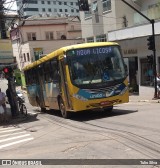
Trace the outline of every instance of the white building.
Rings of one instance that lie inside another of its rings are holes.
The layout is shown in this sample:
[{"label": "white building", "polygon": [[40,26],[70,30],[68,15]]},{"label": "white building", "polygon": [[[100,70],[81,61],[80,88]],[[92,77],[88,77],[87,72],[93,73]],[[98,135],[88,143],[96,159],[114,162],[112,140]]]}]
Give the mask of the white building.
[{"label": "white building", "polygon": [[31,16],[35,15],[39,15],[42,16],[42,17],[47,15],[48,16],[76,16],[78,15],[79,17],[79,13],[78,0],[16,0],[17,4],[17,9],[19,13],[20,16],[24,16],[25,18]]},{"label": "white building", "polygon": [[[104,0],[100,1],[90,0],[90,12],[81,12],[80,16],[82,23],[82,36],[87,42],[96,41],[114,41],[118,42],[121,46],[125,60],[128,65],[129,71],[129,78],[130,86],[133,90],[137,91],[139,87],[139,94],[143,94],[145,96],[154,95],[154,78],[152,69],[152,64],[147,61],[147,55],[151,55],[153,52],[150,50],[148,50],[147,41],[148,36],[152,34],[152,26],[145,18],[141,16],[122,1],[120,0]],[[151,19],[155,19],[156,49],[156,53],[157,71],[160,72],[160,29],[159,31],[160,23],[160,0],[125,0],[129,3],[135,8]]]},{"label": "white building", "polygon": [[19,24],[22,26],[19,26],[11,30],[11,36],[13,51],[13,55],[15,56],[20,70],[25,66],[38,59],[42,56],[48,54],[53,51],[61,47],[63,47],[69,45],[80,43],[82,43],[81,32],[81,26],[80,22],[77,18],[73,17],[67,18],[36,18],[32,17],[25,20],[23,20],[25,21]]}]

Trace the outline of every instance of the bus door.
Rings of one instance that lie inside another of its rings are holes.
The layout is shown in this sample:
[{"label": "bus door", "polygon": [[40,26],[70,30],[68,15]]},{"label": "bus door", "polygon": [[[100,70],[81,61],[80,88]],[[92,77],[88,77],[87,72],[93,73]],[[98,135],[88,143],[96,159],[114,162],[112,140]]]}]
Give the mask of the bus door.
[{"label": "bus door", "polygon": [[61,90],[61,95],[63,99],[63,101],[65,101],[68,108],[69,110],[71,107],[71,103],[70,102],[69,93],[68,86],[66,76],[66,68],[64,59],[63,59],[61,60],[60,61],[60,69],[61,83],[61,88],[60,86]]},{"label": "bus door", "polygon": [[44,93],[43,95],[44,89],[44,75],[43,70],[43,66],[41,63],[37,69],[38,82],[37,87],[37,98],[36,96],[37,101],[36,99],[38,105],[42,108],[45,108],[44,97]]},{"label": "bus door", "polygon": [[50,109],[57,109],[58,111],[59,107],[58,103],[57,98],[60,93],[60,89],[59,82],[60,84],[59,70],[59,66],[57,58],[55,58],[51,60],[50,63],[50,82],[48,83],[47,94],[49,105]]}]

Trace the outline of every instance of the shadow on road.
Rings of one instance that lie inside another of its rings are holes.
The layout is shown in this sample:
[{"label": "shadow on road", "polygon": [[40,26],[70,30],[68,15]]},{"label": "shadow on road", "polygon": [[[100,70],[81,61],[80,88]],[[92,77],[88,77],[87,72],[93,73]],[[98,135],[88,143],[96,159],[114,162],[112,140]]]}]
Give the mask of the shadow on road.
[{"label": "shadow on road", "polygon": [[10,125],[15,125],[23,123],[27,123],[37,121],[38,120],[37,117],[38,114],[33,114],[35,115],[31,114],[28,114],[27,117],[25,116],[20,115],[14,118],[12,118],[10,117],[7,122],[4,122],[0,123],[0,126],[4,126],[5,124],[5,126]]},{"label": "shadow on road", "polygon": [[[137,112],[139,110],[125,110],[117,109],[113,109],[113,111],[112,112],[100,110],[94,111],[88,111],[90,110],[81,112],[70,113],[70,115],[69,119],[72,120],[79,121],[83,121],[94,120],[104,118],[113,117],[123,115],[129,115],[129,114]],[[48,113],[46,114],[53,115],[59,117],[61,117],[61,115],[60,111],[56,110],[46,110],[46,112],[45,113],[43,112],[42,111],[41,115]]]},{"label": "shadow on road", "polygon": [[86,121],[99,119],[104,118],[113,117],[122,115],[126,115],[137,112],[139,110],[123,110],[115,109],[111,112],[107,111],[89,111],[76,113],[72,114],[71,118],[72,120],[81,121]]}]

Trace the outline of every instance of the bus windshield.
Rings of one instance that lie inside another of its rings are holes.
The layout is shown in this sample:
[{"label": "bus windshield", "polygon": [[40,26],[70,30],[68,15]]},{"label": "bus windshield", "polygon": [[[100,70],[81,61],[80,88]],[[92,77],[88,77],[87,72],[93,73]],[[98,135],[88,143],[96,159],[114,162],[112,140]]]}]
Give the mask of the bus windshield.
[{"label": "bus windshield", "polygon": [[100,47],[84,48],[79,49],[75,49],[67,51],[66,54],[67,61],[69,68],[71,79],[73,83],[74,84],[78,86],[81,85],[88,85],[90,84],[95,85],[100,84],[105,85],[103,84],[109,85],[107,86],[112,85],[118,81],[124,80],[125,76],[126,78],[126,73],[123,60],[119,48],[119,46],[104,46]]}]

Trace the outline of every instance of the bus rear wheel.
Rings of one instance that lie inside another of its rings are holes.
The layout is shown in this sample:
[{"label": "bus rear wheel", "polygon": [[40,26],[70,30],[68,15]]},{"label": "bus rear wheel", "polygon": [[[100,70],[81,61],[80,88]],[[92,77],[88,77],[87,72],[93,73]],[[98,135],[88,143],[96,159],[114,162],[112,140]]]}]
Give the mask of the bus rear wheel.
[{"label": "bus rear wheel", "polygon": [[62,99],[60,97],[59,102],[59,107],[61,114],[63,118],[69,118],[69,112],[66,111],[65,105]]}]

